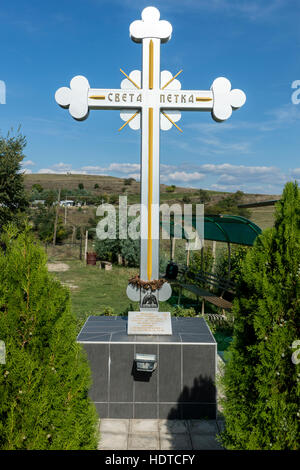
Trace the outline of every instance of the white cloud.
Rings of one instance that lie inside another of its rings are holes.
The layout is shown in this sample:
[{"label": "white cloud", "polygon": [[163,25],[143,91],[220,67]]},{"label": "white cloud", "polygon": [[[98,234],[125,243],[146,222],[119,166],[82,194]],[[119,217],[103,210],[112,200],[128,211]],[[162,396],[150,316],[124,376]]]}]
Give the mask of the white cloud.
[{"label": "white cloud", "polygon": [[104,171],[107,169],[99,166],[82,166],[81,169],[84,170],[92,172],[96,172],[97,170],[97,172]]},{"label": "white cloud", "polygon": [[37,173],[42,174],[56,174],[57,172],[51,169],[47,168],[43,168],[37,171],[39,172]]},{"label": "white cloud", "polygon": [[291,171],[291,177],[294,179],[299,179],[300,181],[300,168],[296,168],[292,170]]},{"label": "white cloud", "polygon": [[250,153],[250,142],[235,142],[227,143],[215,137],[210,138],[206,137],[198,137],[195,139],[199,141],[203,144],[207,145],[212,153],[220,154],[224,154],[224,152],[237,152],[240,154]]},{"label": "white cloud", "polygon": [[22,162],[21,165],[24,166],[22,165],[27,166],[34,166],[35,164],[36,163],[31,160],[26,160]]},{"label": "white cloud", "polygon": [[271,117],[264,122],[258,123],[258,129],[261,131],[272,131],[284,126],[290,126],[296,123],[299,125],[300,117],[300,110],[299,106],[290,103],[274,109],[267,112],[266,115]]},{"label": "white cloud", "polygon": [[108,171],[114,171],[124,173],[126,174],[139,171],[140,169],[140,164],[124,163],[111,163],[107,168]]},{"label": "white cloud", "polygon": [[69,173],[76,174],[93,174],[97,175],[118,174],[129,176],[134,174],[133,178],[139,176],[140,164],[130,163],[112,163],[107,166],[102,167],[97,165],[86,165],[76,169],[72,169],[72,164],[60,162],[52,165],[48,168],[43,168],[38,171],[38,173],[61,174]]},{"label": "white cloud", "polygon": [[54,170],[53,167],[51,168],[43,168],[38,171],[39,174],[64,174],[68,173],[75,174],[88,174],[88,172],[81,170],[60,170]]},{"label": "white cloud", "polygon": [[84,166],[80,168],[85,171],[86,171],[91,174],[103,174],[103,172],[113,172],[122,173],[127,175],[133,172],[138,172],[140,169],[140,164],[124,163],[112,163],[107,166],[108,167],[94,166]]},{"label": "white cloud", "polygon": [[241,146],[241,151],[243,151],[245,146],[247,152],[249,149],[249,143],[245,142],[237,142],[236,144],[226,144],[216,137],[216,134],[221,135],[225,129],[227,138],[229,135],[231,130],[240,130],[264,132],[269,132],[277,130],[279,128],[294,125],[292,124],[300,125],[300,106],[290,103],[270,110],[265,113],[266,119],[258,121],[243,121],[239,120],[230,122],[223,122],[216,125],[213,123],[204,123],[198,122],[187,124],[185,127],[198,132],[209,137],[198,137],[198,140],[208,145],[222,148],[222,145],[225,152],[227,150],[239,151]]},{"label": "white cloud", "polygon": [[226,174],[222,174],[219,178],[217,183],[230,184],[237,182],[237,178],[234,176]]},{"label": "white cloud", "polygon": [[63,172],[67,172],[71,170],[72,168],[72,164],[69,164],[61,162],[57,164],[55,164],[51,167],[55,170],[57,170]]},{"label": "white cloud", "polygon": [[258,166],[234,165],[227,163],[222,164],[204,164],[199,167],[201,171],[212,174],[218,174],[222,175],[223,180],[225,177],[225,175],[247,178],[256,178],[264,176],[269,178],[272,177],[282,178],[282,171],[275,167]]},{"label": "white cloud", "polygon": [[185,183],[193,181],[197,181],[203,179],[205,175],[202,173],[197,172],[189,173],[188,173],[184,171],[176,171],[176,172],[163,175],[161,179],[164,181],[170,181],[183,182]]},{"label": "white cloud", "polygon": [[282,189],[276,186],[272,185],[257,185],[257,184],[249,186],[248,184],[242,184],[244,183],[238,184],[224,185],[215,183],[217,184],[211,184],[211,186],[207,189],[217,190],[215,191],[235,192],[238,190],[242,190],[242,191],[250,193],[267,194],[280,194]]},{"label": "white cloud", "polygon": [[[259,166],[237,165],[226,163],[219,164],[209,163],[198,165],[187,162],[180,165],[174,165],[162,164],[160,168],[161,183],[170,184],[174,183],[178,186],[197,187],[205,180],[207,189],[234,191],[240,189],[246,192],[254,192],[278,194],[280,193],[284,184],[291,179],[300,179],[300,168],[291,169],[285,173],[281,169],[274,166]],[[131,177],[138,181],[140,180],[140,164],[134,163],[121,163],[113,162],[106,166],[89,165],[74,169],[72,169],[72,165],[61,162],[50,167],[40,169],[37,173],[60,174],[70,173],[73,174],[92,174],[116,176],[122,178],[127,177]],[[31,172],[27,167],[24,171]]]}]

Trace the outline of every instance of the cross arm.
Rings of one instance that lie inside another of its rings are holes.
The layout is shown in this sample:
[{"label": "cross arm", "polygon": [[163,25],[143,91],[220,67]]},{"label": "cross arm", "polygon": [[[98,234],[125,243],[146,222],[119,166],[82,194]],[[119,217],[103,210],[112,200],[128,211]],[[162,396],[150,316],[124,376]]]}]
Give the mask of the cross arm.
[{"label": "cross arm", "polygon": [[142,99],[142,92],[138,90],[110,89],[89,89],[88,96],[88,105],[90,109],[130,109],[136,109],[141,107]]},{"label": "cross arm", "polygon": [[159,100],[161,109],[187,110],[190,111],[194,110],[196,111],[207,110],[211,110],[213,106],[213,93],[209,90],[210,91],[196,90],[161,90],[160,93]]},{"label": "cross arm", "polygon": [[70,83],[70,87],[64,87],[60,88],[56,91],[55,98],[56,102],[63,108],[68,108],[72,117],[77,120],[84,120],[88,117],[89,109],[114,109],[119,110],[124,109],[137,109],[141,107],[142,99],[142,91],[140,90],[107,89],[91,88],[87,79],[82,76],[75,76]]},{"label": "cross arm", "polygon": [[161,90],[159,98],[161,109],[183,110],[194,111],[212,111],[212,117],[217,121],[223,121],[229,118],[232,114],[232,110],[237,109],[244,105],[246,100],[246,96],[242,90],[236,89],[231,90],[231,84],[229,80],[223,77],[218,77],[213,83],[210,90]]}]

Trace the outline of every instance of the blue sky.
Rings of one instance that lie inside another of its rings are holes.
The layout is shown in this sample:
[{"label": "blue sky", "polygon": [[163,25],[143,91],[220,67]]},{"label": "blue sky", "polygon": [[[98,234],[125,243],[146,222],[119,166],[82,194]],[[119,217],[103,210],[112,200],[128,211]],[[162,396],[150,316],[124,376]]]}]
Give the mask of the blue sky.
[{"label": "blue sky", "polygon": [[54,95],[57,88],[68,85],[72,77],[79,74],[87,77],[92,87],[119,88],[122,77],[119,71],[120,67],[128,73],[141,67],[141,45],[132,42],[129,37],[129,24],[139,18],[143,7],[151,5],[161,10],[161,18],[170,21],[173,27],[172,39],[161,49],[161,67],[174,73],[183,69],[180,79],[183,89],[209,89],[214,79],[220,76],[229,78],[234,88],[242,88],[247,96],[247,103],[225,123],[215,123],[209,113],[183,113],[179,124],[184,132],[180,133],[174,128],[167,132],[161,131],[161,182],[197,188],[279,194],[285,182],[292,179],[300,179],[300,106],[292,103],[292,82],[300,79],[300,2],[296,0],[163,0],[152,1],[136,0],[63,0],[58,1],[13,0],[0,2],[0,49],[1,55],[0,78],[6,85],[6,104],[0,104],[0,131],[4,136],[10,128],[16,129],[20,124],[28,142],[23,168],[28,172],[107,174],[112,176],[137,177],[139,171],[140,133],[127,127],[121,132],[117,131],[122,123],[118,111],[92,111],[86,121],[78,122],[56,104]]}]

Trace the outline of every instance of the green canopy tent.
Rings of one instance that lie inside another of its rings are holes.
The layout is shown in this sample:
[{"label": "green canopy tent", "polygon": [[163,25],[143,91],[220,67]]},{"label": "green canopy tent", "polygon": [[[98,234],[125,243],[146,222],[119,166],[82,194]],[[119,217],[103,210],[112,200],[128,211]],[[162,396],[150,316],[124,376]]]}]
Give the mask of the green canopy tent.
[{"label": "green canopy tent", "polygon": [[[204,215],[204,239],[209,240],[223,242],[227,243],[229,264],[228,269],[228,276],[230,273],[230,259],[231,251],[230,247],[232,243],[241,245],[252,246],[257,236],[262,232],[260,228],[251,221],[241,216],[229,215]],[[169,225],[162,224],[163,229],[170,233],[170,237],[174,240],[174,232],[181,233],[183,239],[189,240],[189,238],[183,227],[174,226],[174,221],[171,220]],[[196,216],[192,216],[192,226],[196,231]],[[202,221],[198,219],[198,223]]]}]

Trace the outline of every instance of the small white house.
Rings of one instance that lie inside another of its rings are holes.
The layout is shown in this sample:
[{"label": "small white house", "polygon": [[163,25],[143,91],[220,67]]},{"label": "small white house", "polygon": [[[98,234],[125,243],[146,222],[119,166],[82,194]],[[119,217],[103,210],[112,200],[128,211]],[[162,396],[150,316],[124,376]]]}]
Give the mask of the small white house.
[{"label": "small white house", "polygon": [[60,200],[60,205],[66,207],[70,207],[74,205],[74,201],[72,200],[62,200],[61,202]]}]

